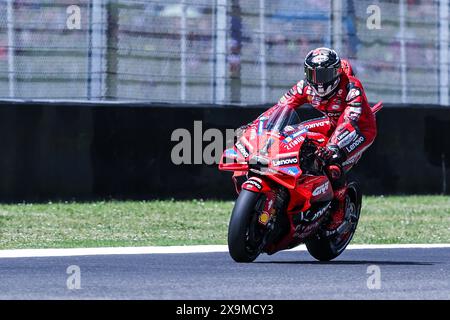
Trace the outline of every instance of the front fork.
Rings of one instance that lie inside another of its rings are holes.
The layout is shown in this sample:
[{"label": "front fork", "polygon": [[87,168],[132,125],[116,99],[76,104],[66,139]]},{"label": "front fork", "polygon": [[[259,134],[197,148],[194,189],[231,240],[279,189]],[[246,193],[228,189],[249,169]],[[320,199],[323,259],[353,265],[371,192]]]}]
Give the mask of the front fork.
[{"label": "front fork", "polygon": [[287,208],[289,193],[284,187],[280,186],[264,177],[253,176],[248,179],[242,184],[241,189],[246,190],[260,194],[260,198],[255,209],[255,227],[260,228],[260,230],[264,230],[264,236],[260,246],[261,252],[269,245],[270,245],[279,238],[285,228],[283,228],[284,216],[283,215]]}]

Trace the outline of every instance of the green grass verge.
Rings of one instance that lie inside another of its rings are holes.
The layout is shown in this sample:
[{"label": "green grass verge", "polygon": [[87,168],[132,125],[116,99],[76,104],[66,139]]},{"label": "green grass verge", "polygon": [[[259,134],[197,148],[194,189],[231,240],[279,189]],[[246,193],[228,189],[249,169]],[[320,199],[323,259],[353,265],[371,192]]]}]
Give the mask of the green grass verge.
[{"label": "green grass verge", "polygon": [[[185,245],[200,244],[226,244],[227,226],[233,203],[229,201],[199,201],[193,201],[105,202],[83,203],[60,203],[0,205],[0,249],[23,248],[59,248],[113,246]],[[363,209],[358,229],[352,243],[366,244],[397,243],[450,243],[450,197],[438,196],[413,196],[401,197],[364,197],[363,202]]]}]

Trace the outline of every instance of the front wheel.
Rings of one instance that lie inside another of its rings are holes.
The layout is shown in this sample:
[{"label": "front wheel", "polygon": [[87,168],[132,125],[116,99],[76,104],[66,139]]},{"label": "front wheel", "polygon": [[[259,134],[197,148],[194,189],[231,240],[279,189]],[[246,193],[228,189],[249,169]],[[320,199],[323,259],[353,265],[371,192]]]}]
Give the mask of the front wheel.
[{"label": "front wheel", "polygon": [[356,230],[360,215],[362,200],[362,196],[358,182],[349,182],[346,200],[345,219],[342,225],[338,228],[338,232],[328,237],[323,235],[318,235],[307,241],[305,243],[309,253],[315,258],[320,261],[329,261],[340,255],[345,249],[350,242]]},{"label": "front wheel", "polygon": [[231,257],[237,262],[252,262],[258,257],[261,251],[260,247],[263,238],[258,229],[258,224],[255,220],[256,212],[256,208],[260,194],[246,190],[242,190],[234,206],[230,220],[228,231],[228,246]]}]

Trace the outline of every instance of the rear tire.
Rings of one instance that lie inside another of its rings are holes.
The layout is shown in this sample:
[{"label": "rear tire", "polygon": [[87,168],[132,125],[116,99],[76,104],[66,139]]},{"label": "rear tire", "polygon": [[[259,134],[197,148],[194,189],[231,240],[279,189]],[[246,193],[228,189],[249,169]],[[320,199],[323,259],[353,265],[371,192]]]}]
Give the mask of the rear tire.
[{"label": "rear tire", "polygon": [[315,258],[320,261],[329,261],[334,259],[340,255],[351,241],[356,230],[360,215],[362,200],[362,195],[358,183],[353,181],[348,184],[348,191],[346,199],[346,210],[345,219],[348,219],[350,224],[350,230],[342,234],[337,234],[326,237],[322,235],[317,235],[305,242],[308,252]]},{"label": "rear tire", "polygon": [[241,262],[246,263],[254,261],[259,255],[261,252],[250,243],[249,234],[250,227],[253,220],[252,218],[255,214],[255,207],[260,194],[246,190],[242,190],[239,195],[238,199],[237,199],[232,212],[228,229],[228,245],[230,256],[237,262]]}]

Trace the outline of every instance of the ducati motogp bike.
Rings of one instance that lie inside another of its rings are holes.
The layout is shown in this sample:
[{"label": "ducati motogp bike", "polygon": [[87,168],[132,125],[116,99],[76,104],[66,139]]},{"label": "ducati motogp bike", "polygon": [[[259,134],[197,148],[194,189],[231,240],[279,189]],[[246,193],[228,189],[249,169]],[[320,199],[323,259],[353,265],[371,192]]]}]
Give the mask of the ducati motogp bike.
[{"label": "ducati motogp bike", "polygon": [[[329,261],[340,255],[350,242],[356,230],[361,211],[362,195],[358,182],[349,179],[346,184],[345,213],[343,222],[331,233],[325,228],[332,218],[334,193],[325,164],[315,155],[316,149],[326,146],[328,139],[325,135],[311,131],[302,123],[296,110],[286,107],[279,107],[269,117],[260,116],[252,125],[240,127],[234,147],[224,150],[219,165],[219,170],[232,171],[236,189],[239,195],[233,209],[228,228],[228,246],[231,257],[237,262],[252,262],[262,253],[272,254],[304,243],[309,253],[315,258],[321,261]],[[382,106],[381,102],[371,108],[375,114]]]}]

